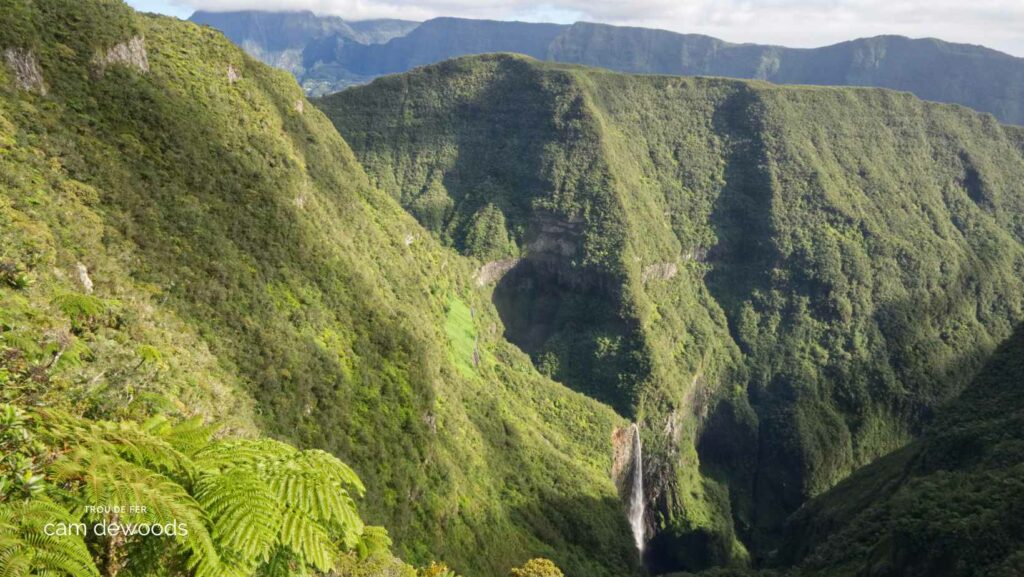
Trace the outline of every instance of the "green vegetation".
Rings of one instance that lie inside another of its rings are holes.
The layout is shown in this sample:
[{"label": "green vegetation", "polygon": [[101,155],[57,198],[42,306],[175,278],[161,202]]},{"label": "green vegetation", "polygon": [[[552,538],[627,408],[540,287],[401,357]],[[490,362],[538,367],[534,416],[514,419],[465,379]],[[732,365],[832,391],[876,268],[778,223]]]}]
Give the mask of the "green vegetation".
[{"label": "green vegetation", "polygon": [[520,568],[513,568],[511,572],[511,577],[563,577],[563,573],[554,563],[547,559],[537,558],[529,561]]},{"label": "green vegetation", "polygon": [[155,565],[200,576],[301,575],[314,571],[325,572],[387,556],[391,565],[402,566],[387,554],[387,538],[380,528],[365,529],[352,499],[365,491],[354,471],[323,451],[302,451],[272,440],[212,440],[213,428],[192,420],[174,424],[158,417],[144,423],[85,420],[50,411],[26,413],[9,404],[0,408],[0,439],[6,456],[0,468],[0,565],[8,575],[54,574],[79,576],[152,575]]},{"label": "green vegetation", "polygon": [[[779,546],[786,517],[860,467],[912,441],[938,406],[958,395],[991,352],[1024,317],[1024,165],[1021,131],[965,109],[922,102],[906,94],[877,90],[775,86],[730,80],[630,76],[503,55],[458,59],[350,89],[319,101],[375,181],[419,218],[416,201],[425,193],[439,198],[446,218],[424,222],[437,237],[479,262],[514,255],[523,259],[498,281],[492,293],[509,338],[529,354],[539,370],[641,422],[653,535],[647,554],[649,568],[663,571],[760,562]],[[492,205],[500,211],[515,252],[478,251],[473,216]]]},{"label": "green vegetation", "polygon": [[[499,55],[456,60],[345,92],[319,103],[356,152],[286,74],[257,63],[209,28],[136,13],[114,0],[0,0],[0,381],[0,573],[19,575],[313,575],[433,577],[517,575],[621,576],[637,573],[636,551],[616,486],[624,472],[621,432],[630,420],[641,426],[648,533],[645,562],[651,572],[710,570],[724,576],[775,564],[780,574],[1011,575],[1021,572],[1020,334],[991,356],[1024,317],[1024,132],[961,108],[924,103],[904,94],[865,89],[789,88],[728,80],[630,76]],[[187,524],[191,531],[166,541],[104,534],[54,540],[46,524],[129,521],[94,506],[146,504],[131,522]]]},{"label": "green vegetation", "polygon": [[967,389],[943,408],[919,441],[863,469],[819,499],[813,500],[794,517],[784,552],[786,563],[799,565],[796,575],[840,577],[856,575],[961,577],[978,575],[1012,577],[1024,571],[1021,537],[1024,532],[1024,394],[1024,328],[1019,329],[997,351]]},{"label": "green vegetation", "polygon": [[479,338],[473,320],[473,312],[461,299],[455,298],[450,303],[445,325],[445,329],[452,346],[452,352],[456,366],[461,370],[470,375],[474,374],[474,368],[478,363],[478,351],[477,347]]},{"label": "green vegetation", "polygon": [[[367,487],[358,505],[362,520],[388,528],[395,554],[416,566],[442,559],[463,575],[501,575],[535,555],[551,557],[572,576],[629,574],[637,561],[611,476],[611,432],[625,422],[609,409],[538,374],[524,355],[501,339],[499,316],[471,278],[471,263],[434,242],[391,198],[372,187],[345,143],[289,76],[253,61],[213,30],[166,18],[139,15],[114,0],[1,0],[0,47],[33,54],[47,92],[24,87],[5,64],[0,73],[0,398],[24,410],[42,407],[88,422],[141,423],[158,414],[174,422],[196,417],[224,424],[223,434],[231,438],[265,435],[302,449],[321,449],[350,465]],[[239,563],[257,563],[272,544],[268,534],[228,546]],[[304,555],[312,568],[325,566],[321,541],[302,538],[290,555]],[[366,565],[353,574],[380,575],[386,568]],[[233,516],[210,501],[208,515]]]}]

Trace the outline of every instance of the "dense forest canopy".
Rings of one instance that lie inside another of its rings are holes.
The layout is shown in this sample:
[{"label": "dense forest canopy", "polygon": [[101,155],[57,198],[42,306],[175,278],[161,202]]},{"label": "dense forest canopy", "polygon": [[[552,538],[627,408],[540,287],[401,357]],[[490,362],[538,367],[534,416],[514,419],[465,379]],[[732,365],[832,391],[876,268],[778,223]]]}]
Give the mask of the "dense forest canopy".
[{"label": "dense forest canopy", "polygon": [[[631,75],[504,54],[461,58],[395,75],[311,103],[290,74],[261,64],[212,28],[133,11],[118,0],[0,0],[0,575],[223,576],[583,577],[706,572],[710,575],[1019,575],[1022,570],[1021,329],[1024,301],[1024,132],[980,113],[888,90],[774,85],[759,81]],[[364,46],[410,36],[411,23],[386,20],[362,27],[307,17],[288,32],[322,25]],[[541,46],[547,32],[523,29]]]}]

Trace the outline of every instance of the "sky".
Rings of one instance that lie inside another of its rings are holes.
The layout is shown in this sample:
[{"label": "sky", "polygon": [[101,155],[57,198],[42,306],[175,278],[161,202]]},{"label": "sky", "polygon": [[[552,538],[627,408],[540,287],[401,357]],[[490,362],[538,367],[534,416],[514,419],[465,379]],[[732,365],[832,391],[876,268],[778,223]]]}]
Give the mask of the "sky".
[{"label": "sky", "polygon": [[541,3],[525,0],[501,0],[490,2],[479,0],[126,0],[137,9],[187,18],[195,9],[216,10],[262,9],[267,10],[311,10],[317,13],[336,15],[351,20],[375,18],[396,18],[419,20],[442,16],[569,23],[581,20],[620,25],[659,28],[681,32],[707,34],[730,41],[778,44],[796,47],[820,46],[860,37],[894,33],[914,37],[934,37],[949,41],[983,45],[1024,57],[1024,0],[553,0]]}]

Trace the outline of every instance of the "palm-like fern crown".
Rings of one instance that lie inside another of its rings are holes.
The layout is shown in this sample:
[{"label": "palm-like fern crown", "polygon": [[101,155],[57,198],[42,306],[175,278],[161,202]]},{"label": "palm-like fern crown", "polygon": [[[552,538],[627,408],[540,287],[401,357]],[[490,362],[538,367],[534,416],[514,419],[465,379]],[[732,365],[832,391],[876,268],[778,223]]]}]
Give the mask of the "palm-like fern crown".
[{"label": "palm-like fern crown", "polygon": [[[95,576],[101,573],[88,548],[107,548],[99,564],[118,564],[109,574],[164,563],[179,564],[198,577],[303,575],[331,571],[344,551],[372,551],[391,545],[384,530],[377,528],[365,532],[354,499],[366,491],[355,472],[337,458],[319,450],[303,451],[269,439],[210,440],[215,429],[193,420],[175,424],[158,417],[143,424],[86,421],[51,410],[26,415],[4,408],[15,416],[0,423],[7,437],[46,447],[44,453],[31,456],[34,474],[44,480],[42,494],[34,498],[0,492],[0,576],[47,575]],[[100,539],[95,536],[46,536],[45,525],[78,522],[185,526],[188,530],[166,538],[161,547],[147,547],[144,541],[153,537],[125,536]],[[111,506],[145,506],[116,516],[103,508]]]}]

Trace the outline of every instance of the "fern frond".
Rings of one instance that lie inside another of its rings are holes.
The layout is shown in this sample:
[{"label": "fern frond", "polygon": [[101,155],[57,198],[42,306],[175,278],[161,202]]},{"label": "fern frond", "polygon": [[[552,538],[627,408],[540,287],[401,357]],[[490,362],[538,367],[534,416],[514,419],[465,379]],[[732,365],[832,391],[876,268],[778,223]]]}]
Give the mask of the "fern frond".
[{"label": "fern frond", "polygon": [[165,440],[174,448],[186,455],[193,455],[202,448],[208,446],[213,435],[220,426],[204,424],[200,416],[174,423],[162,415],[154,416],[142,425],[144,430]]},{"label": "fern frond", "polygon": [[72,535],[57,537],[46,535],[44,528],[49,524],[70,524],[76,521],[69,512],[59,505],[44,498],[4,505],[0,505],[0,577],[51,574],[75,577],[99,577],[99,573],[81,536]]},{"label": "fern frond", "polygon": [[360,555],[363,558],[389,553],[393,542],[385,528],[378,526],[365,526],[359,543]]},{"label": "fern frond", "polygon": [[284,512],[279,538],[281,543],[300,555],[305,562],[323,573],[333,568],[333,560],[334,546],[328,534],[320,525],[306,515],[298,511],[289,509]]},{"label": "fern frond", "polygon": [[285,547],[276,547],[269,561],[261,566],[256,574],[259,577],[307,577],[309,573],[301,562],[291,550]]},{"label": "fern frond", "polygon": [[275,544],[281,523],[281,511],[275,496],[263,481],[250,471],[242,469],[234,469],[226,473],[203,476],[197,483],[195,491],[197,500],[213,521],[213,534],[216,542],[223,549],[234,551],[257,564],[268,559]]},{"label": "fern frond", "polygon": [[269,485],[279,499],[288,508],[338,531],[345,546],[350,549],[357,544],[363,528],[355,502],[339,480],[347,477],[351,470],[346,467],[339,469],[334,467],[336,459],[325,459],[319,456],[307,459],[305,452],[267,469]]},{"label": "fern frond", "polygon": [[190,565],[214,572],[221,569],[220,557],[207,528],[207,520],[200,506],[183,487],[166,476],[114,455],[93,452],[85,448],[79,448],[55,462],[51,467],[51,476],[55,482],[76,485],[79,489],[77,493],[86,505],[102,506],[113,503],[128,505],[136,504],[145,506],[145,511],[132,515],[131,522],[165,525],[175,523],[187,526],[187,535],[177,535],[174,540],[190,554]]},{"label": "fern frond", "polygon": [[333,455],[321,450],[314,449],[303,451],[293,459],[298,467],[310,470],[316,471],[327,479],[349,491],[353,491],[361,498],[365,493],[365,488],[358,476],[349,466]]},{"label": "fern frond", "polygon": [[253,468],[287,459],[299,452],[294,447],[268,439],[230,439],[211,444],[197,452],[193,457],[194,462],[201,468],[214,469],[225,469],[235,467],[246,467]]},{"label": "fern frond", "polygon": [[[323,570],[331,561],[335,542],[340,541],[346,549],[355,549],[363,532],[363,524],[349,489],[361,493],[365,489],[355,472],[335,457],[322,451],[301,451],[277,441],[263,439],[222,441],[200,450],[194,457],[198,467],[210,475],[218,474],[262,482],[269,496],[279,507],[277,525],[280,529],[277,539],[302,562]],[[236,519],[224,522],[224,527],[241,527],[252,520],[245,517],[249,511],[240,505],[220,505],[221,509],[214,517],[215,526],[223,522],[216,516],[228,510],[238,513]],[[256,487],[252,485],[247,488],[255,495]]]},{"label": "fern frond", "polygon": [[107,421],[95,421],[85,422],[53,409],[39,410],[37,419],[41,426],[40,435],[52,445],[87,447],[92,452],[119,456],[128,461],[172,474],[182,474],[190,478],[195,474],[195,466],[190,459],[165,438],[151,434],[138,424],[130,421],[111,422]]}]

